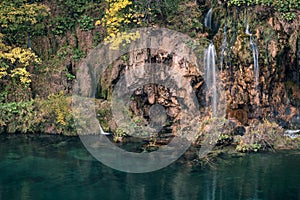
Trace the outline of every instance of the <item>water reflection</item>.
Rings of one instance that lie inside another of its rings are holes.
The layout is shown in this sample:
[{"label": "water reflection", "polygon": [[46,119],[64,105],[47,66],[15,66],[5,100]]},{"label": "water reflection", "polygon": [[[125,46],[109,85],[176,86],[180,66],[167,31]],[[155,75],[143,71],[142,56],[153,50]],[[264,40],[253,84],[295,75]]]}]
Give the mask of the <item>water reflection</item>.
[{"label": "water reflection", "polygon": [[225,159],[216,163],[214,169],[202,169],[183,164],[175,163],[159,171],[143,174],[130,174],[117,171],[103,165],[89,155],[78,138],[23,136],[11,136],[7,137],[2,135],[0,139],[0,199],[119,199],[172,199],[176,200],[197,199],[211,200],[220,199],[300,199],[300,177],[299,172],[300,156],[299,152],[291,152],[272,154],[264,154],[246,155],[246,157]]}]

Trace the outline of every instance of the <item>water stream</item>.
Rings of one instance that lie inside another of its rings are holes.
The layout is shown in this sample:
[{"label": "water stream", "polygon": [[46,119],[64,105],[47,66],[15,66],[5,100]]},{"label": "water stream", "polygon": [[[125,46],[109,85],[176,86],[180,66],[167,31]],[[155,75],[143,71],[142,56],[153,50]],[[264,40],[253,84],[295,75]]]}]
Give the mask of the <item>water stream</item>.
[{"label": "water stream", "polygon": [[254,63],[254,73],[255,87],[257,92],[258,92],[259,76],[259,72],[258,55],[258,50],[257,46],[255,42],[253,42],[252,35],[250,35],[250,44],[252,51]]},{"label": "water stream", "polygon": [[211,96],[212,110],[212,115],[213,117],[216,116],[217,108],[217,94],[216,75],[216,61],[215,63],[216,56],[216,52],[215,47],[212,42],[211,42],[205,53],[204,64],[205,69],[205,73],[207,89]]},{"label": "water stream", "polygon": [[245,33],[248,35],[250,35],[251,34],[249,30],[249,24],[247,22],[246,27]]},{"label": "water stream", "polygon": [[210,8],[210,9],[206,15],[204,21],[204,25],[207,27],[211,28],[212,26],[212,8]]},{"label": "water stream", "polygon": [[249,30],[249,25],[247,22],[246,29],[245,33],[248,35],[249,35],[250,39],[250,44],[252,51],[253,58],[254,74],[255,89],[256,89],[258,95],[259,76],[259,71],[258,54],[258,49],[256,44],[253,40],[253,38],[251,32]]}]

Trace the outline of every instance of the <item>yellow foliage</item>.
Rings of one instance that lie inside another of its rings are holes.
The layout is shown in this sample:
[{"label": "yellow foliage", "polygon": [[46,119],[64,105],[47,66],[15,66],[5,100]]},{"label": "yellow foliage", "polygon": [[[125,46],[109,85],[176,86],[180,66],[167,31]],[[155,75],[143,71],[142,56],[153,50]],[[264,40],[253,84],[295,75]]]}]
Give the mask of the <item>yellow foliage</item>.
[{"label": "yellow foliage", "polygon": [[17,62],[21,64],[21,65],[26,67],[30,65],[29,64],[33,62],[39,63],[42,61],[34,54],[36,53],[31,52],[30,49],[23,49],[19,47],[17,47],[12,49],[8,52],[6,53],[2,53],[0,50],[0,59],[2,58],[8,60],[13,64],[14,64]]},{"label": "yellow foliage", "polygon": [[30,4],[24,2],[18,7],[16,7],[14,1],[2,1],[0,4],[0,11],[1,9],[0,16],[0,23],[2,28],[6,28],[10,26],[12,24],[30,24],[32,25],[37,23],[37,17],[40,16],[46,16],[49,14],[49,10],[50,10],[47,6],[43,5],[40,5],[36,3]]},{"label": "yellow foliage", "polygon": [[99,26],[101,23],[100,19],[99,21],[98,19],[95,23],[95,26]]},{"label": "yellow foliage", "polygon": [[5,76],[7,75],[6,68],[2,67],[0,67],[0,79]]},{"label": "yellow foliage", "polygon": [[[9,72],[7,68],[1,66],[0,69],[0,79],[8,75],[9,76],[14,79],[18,78],[22,84],[26,87],[28,87],[31,82],[30,75],[30,74],[26,69],[30,64],[35,63],[39,63],[42,61],[29,49],[25,49],[18,47],[12,48],[8,46],[6,46],[0,41],[0,47],[4,47],[0,49],[0,60],[4,60],[6,64],[5,65],[9,63],[14,66]],[[8,50],[7,52],[3,52],[3,49]],[[0,37],[1,39],[1,34]]]},{"label": "yellow foliage", "polygon": [[68,102],[67,101],[63,91],[61,91],[57,94],[51,94],[48,96],[48,100],[52,103],[49,104],[51,105],[50,108],[55,111],[56,123],[58,125],[66,126],[67,124],[68,119],[66,118],[70,118],[68,116],[70,113],[70,107]]},{"label": "yellow foliage", "polygon": [[124,10],[128,8],[131,4],[132,6],[132,1],[128,0],[106,0],[109,6],[109,8],[105,10],[105,15],[102,20],[102,24],[107,30],[108,35],[105,39],[106,44],[107,43],[112,43],[111,48],[116,50],[123,41],[127,41],[125,42],[128,43],[132,40],[139,38],[139,34],[137,33],[128,33],[130,34],[121,33],[121,28],[126,25],[135,22],[133,23],[139,24],[138,18],[144,15],[136,13],[131,9],[128,9],[128,10],[127,14]]},{"label": "yellow foliage", "polygon": [[[41,4],[35,3],[27,3],[27,0],[16,0],[12,1],[10,0],[8,1],[0,1],[0,79],[6,78],[7,79],[11,79],[17,84],[21,83],[21,85],[27,87],[31,83],[30,74],[26,68],[34,63],[40,63],[41,61],[34,52],[31,51],[31,49],[26,49],[18,46],[18,42],[15,40],[14,36],[8,34],[13,34],[16,32],[26,32],[30,31],[33,26],[39,22],[38,20],[48,16],[50,9],[46,6]],[[3,38],[11,38],[12,43],[6,43],[7,40]]]},{"label": "yellow foliage", "polygon": [[60,124],[64,126],[67,124],[65,120],[65,113],[60,108],[56,108],[56,110],[55,110],[57,115],[56,119],[56,123]]},{"label": "yellow foliage", "polygon": [[132,2],[128,0],[105,0],[108,2],[109,6],[109,8],[105,10],[105,15],[103,19],[103,27],[104,25],[107,29],[108,35],[115,34],[116,34],[124,21],[125,24],[126,19],[129,20],[127,15],[122,12],[123,9],[132,4]]},{"label": "yellow foliage", "polygon": [[[19,47],[14,48],[10,48],[8,47],[5,49],[10,49],[6,52],[3,52],[1,48],[0,51],[0,60],[3,60],[15,66],[8,73],[8,69],[3,67],[0,68],[0,78],[4,77],[4,76],[8,75],[13,78],[18,78],[22,84],[26,87],[31,83],[30,74],[26,69],[31,63],[39,63],[42,61],[29,49],[23,49]],[[0,40],[0,44],[1,46],[1,42]]]},{"label": "yellow foliage", "polygon": [[14,78],[15,77],[19,77],[21,83],[25,85],[25,86],[29,86],[30,82],[31,84],[30,73],[25,69],[27,68],[16,68],[12,70],[11,69],[11,73],[10,76]]},{"label": "yellow foliage", "polygon": [[[117,33],[117,35],[112,35],[107,39],[109,40],[111,44],[110,48],[113,50],[118,50],[120,45],[121,44],[125,45],[130,43],[130,41],[135,41],[135,40],[140,38],[140,34],[137,30],[136,32],[130,33]],[[124,43],[124,41],[127,43]]]}]

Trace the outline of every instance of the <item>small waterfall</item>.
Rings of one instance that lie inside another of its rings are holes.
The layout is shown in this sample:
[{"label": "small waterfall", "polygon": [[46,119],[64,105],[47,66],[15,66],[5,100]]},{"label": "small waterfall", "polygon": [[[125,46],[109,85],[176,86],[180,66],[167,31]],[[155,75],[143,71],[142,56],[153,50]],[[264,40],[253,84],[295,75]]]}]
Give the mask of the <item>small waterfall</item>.
[{"label": "small waterfall", "polygon": [[100,134],[103,135],[110,135],[110,133],[106,132],[104,132],[100,124],[99,122],[99,124]]},{"label": "small waterfall", "polygon": [[252,51],[254,63],[254,74],[255,86],[256,90],[258,89],[259,79],[259,72],[258,57],[258,50],[257,46],[254,41],[253,43],[252,35],[250,35],[250,44]]},{"label": "small waterfall", "polygon": [[221,73],[223,68],[223,63],[225,51],[227,47],[227,41],[226,28],[227,28],[225,24],[224,29],[223,37],[224,37],[223,39],[221,51],[220,56],[220,65]]},{"label": "small waterfall", "polygon": [[250,35],[249,26],[248,22],[246,25],[246,29],[245,33],[248,35]]},{"label": "small waterfall", "polygon": [[253,40],[251,32],[249,30],[249,26],[248,22],[247,22],[245,34],[249,35],[250,37],[250,44],[252,51],[254,63],[254,74],[255,86],[256,90],[258,90],[259,78],[259,72],[258,55],[258,49],[256,44]]},{"label": "small waterfall", "polygon": [[206,74],[205,73],[206,81],[207,88],[210,94],[211,91],[212,93],[212,100],[211,98],[212,106],[212,115],[213,117],[216,116],[217,106],[217,95],[216,76],[216,68],[215,64],[216,52],[215,48],[212,42],[211,42],[205,53],[204,65]]},{"label": "small waterfall", "polygon": [[206,15],[205,18],[204,22],[205,26],[211,28],[211,26],[212,22],[211,24],[212,18],[212,8],[210,8],[210,9]]}]

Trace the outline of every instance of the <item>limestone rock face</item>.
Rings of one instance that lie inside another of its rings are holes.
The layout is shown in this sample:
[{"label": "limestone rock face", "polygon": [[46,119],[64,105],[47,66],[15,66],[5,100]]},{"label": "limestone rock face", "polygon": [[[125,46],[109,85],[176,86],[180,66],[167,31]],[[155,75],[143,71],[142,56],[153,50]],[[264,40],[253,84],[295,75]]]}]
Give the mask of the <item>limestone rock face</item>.
[{"label": "limestone rock face", "polygon": [[[296,18],[293,23],[287,23],[267,13],[259,23],[255,23],[256,16],[262,8],[254,7],[248,10],[247,16],[252,37],[252,41],[257,45],[259,73],[258,84],[255,83],[254,64],[253,52],[250,43],[250,35],[245,33],[246,23],[243,28],[233,23],[238,19],[246,16],[244,12],[235,13],[236,16],[229,15],[227,25],[227,47],[224,54],[222,80],[225,85],[227,106],[226,113],[227,118],[236,120],[242,125],[251,125],[257,120],[268,119],[285,125],[286,127],[293,126],[291,119],[296,119],[300,112],[299,107],[300,93],[299,82],[300,78],[299,73],[299,59],[300,29],[299,31],[300,17]],[[217,47],[221,47],[224,36],[223,30],[220,28],[213,38],[213,42]],[[294,111],[286,113],[286,109],[292,107]],[[217,15],[214,20],[220,20]]]},{"label": "limestone rock face", "polygon": [[[245,33],[245,27],[241,27],[240,23],[236,23],[236,19],[245,19],[245,13],[241,12],[232,13],[228,14],[227,41],[222,67],[222,73],[217,74],[221,79],[220,84],[224,85],[223,97],[226,101],[226,118],[236,123],[237,130],[233,130],[239,135],[244,134],[243,126],[248,126],[264,119],[270,119],[285,127],[291,127],[298,123],[300,114],[299,108],[300,104],[299,70],[300,62],[300,40],[299,27],[300,17],[291,24],[287,24],[276,17],[259,13],[264,8],[249,8],[249,23],[252,36],[251,40],[257,46],[258,54],[259,77],[255,80],[253,51],[250,40],[250,35]],[[148,64],[155,64],[162,67],[166,66],[173,70],[187,81],[189,85],[182,84],[180,88],[191,87],[196,95],[200,111],[205,110],[211,102],[206,86],[204,70],[200,70],[202,66],[197,66],[198,61],[196,55],[189,60],[185,56],[187,52],[172,50],[167,46],[163,49],[142,49],[126,54],[127,59],[121,59],[114,62],[110,71],[105,72],[100,83],[102,93],[112,93],[115,84],[124,74],[140,70],[138,75],[133,73],[128,83],[132,83],[150,75],[143,67]],[[184,97],[189,91],[179,89],[175,91],[162,85],[154,83],[148,83],[135,90],[129,106],[132,113],[148,119],[151,106],[158,104],[163,106],[166,111],[167,118],[174,126],[181,118],[181,109],[180,97]],[[203,37],[211,38],[216,47],[218,56],[221,50],[224,35],[221,25],[212,38],[211,33],[203,34]],[[255,22],[256,14],[264,15],[263,22],[259,23]],[[163,78],[166,74],[162,73],[157,76]],[[166,38],[166,43],[171,42],[170,38]],[[223,21],[216,16],[214,20]],[[207,113],[202,115],[205,119]]]}]

